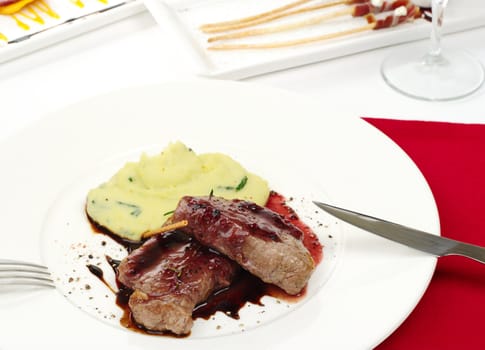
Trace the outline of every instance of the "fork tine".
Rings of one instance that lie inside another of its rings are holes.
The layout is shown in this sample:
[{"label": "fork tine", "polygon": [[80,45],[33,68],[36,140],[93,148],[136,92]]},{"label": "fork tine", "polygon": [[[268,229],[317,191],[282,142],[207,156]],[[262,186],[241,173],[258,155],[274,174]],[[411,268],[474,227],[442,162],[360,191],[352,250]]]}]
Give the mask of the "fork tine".
[{"label": "fork tine", "polygon": [[38,277],[13,276],[0,276],[0,286],[6,286],[21,285],[28,286],[26,285],[36,286],[55,287],[54,283],[51,279]]},{"label": "fork tine", "polygon": [[18,266],[11,265],[9,266],[5,266],[0,264],[0,273],[5,272],[11,272],[30,273],[34,273],[47,276],[50,276],[49,270],[45,269],[41,269],[36,267]]},{"label": "fork tine", "polygon": [[47,267],[38,264],[27,262],[4,259],[0,259],[0,286],[25,285],[55,287],[53,280],[50,278],[50,274]]},{"label": "fork tine", "polygon": [[4,268],[0,267],[0,278],[3,277],[19,276],[22,277],[38,277],[43,278],[50,279],[50,274],[47,270],[43,271],[33,270],[26,269],[22,267],[16,268]]},{"label": "fork tine", "polygon": [[47,267],[42,265],[37,264],[23,261],[12,260],[6,259],[0,259],[0,266],[22,266],[38,268],[40,269],[47,270]]}]

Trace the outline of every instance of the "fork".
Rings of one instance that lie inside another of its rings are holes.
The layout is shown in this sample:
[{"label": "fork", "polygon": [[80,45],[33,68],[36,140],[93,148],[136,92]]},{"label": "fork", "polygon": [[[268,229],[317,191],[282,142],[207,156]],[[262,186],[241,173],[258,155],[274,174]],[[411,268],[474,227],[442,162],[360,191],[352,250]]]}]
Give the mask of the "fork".
[{"label": "fork", "polygon": [[4,259],[0,259],[0,288],[3,286],[8,286],[21,285],[28,286],[51,287],[55,286],[47,267],[37,264],[28,262]]}]

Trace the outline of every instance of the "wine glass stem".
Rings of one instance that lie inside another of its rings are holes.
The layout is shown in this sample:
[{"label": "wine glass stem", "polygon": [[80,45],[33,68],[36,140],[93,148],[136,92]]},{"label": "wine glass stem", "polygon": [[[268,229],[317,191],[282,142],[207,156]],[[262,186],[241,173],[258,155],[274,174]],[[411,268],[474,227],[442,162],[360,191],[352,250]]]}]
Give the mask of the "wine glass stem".
[{"label": "wine glass stem", "polygon": [[432,21],[431,42],[431,46],[428,55],[430,59],[439,59],[441,56],[441,34],[443,21],[444,11],[447,4],[448,0],[432,0]]}]

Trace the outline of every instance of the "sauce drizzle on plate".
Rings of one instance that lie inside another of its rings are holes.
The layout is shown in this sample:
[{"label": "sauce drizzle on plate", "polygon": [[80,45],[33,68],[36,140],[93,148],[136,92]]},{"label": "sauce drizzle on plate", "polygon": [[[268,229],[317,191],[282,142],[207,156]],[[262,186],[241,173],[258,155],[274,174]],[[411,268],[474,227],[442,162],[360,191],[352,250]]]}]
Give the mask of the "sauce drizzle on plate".
[{"label": "sauce drizzle on plate", "polygon": [[[263,305],[262,299],[265,295],[289,302],[298,302],[306,293],[306,287],[298,295],[290,295],[276,286],[264,282],[242,269],[230,286],[216,291],[206,300],[195,307],[192,315],[193,319],[201,318],[208,320],[219,311],[232,318],[239,319],[239,311],[248,303]],[[317,237],[310,227],[303,223],[293,209],[288,205],[285,197],[275,191],[271,191],[266,207],[281,215],[303,232],[302,242],[310,252],[316,264],[322,261],[323,255],[322,247],[319,242]],[[128,303],[132,290],[117,281],[118,291],[113,291],[117,296],[116,303],[124,311],[120,321],[121,325],[133,331],[154,335],[164,335],[180,337],[169,332],[155,332],[146,329],[135,322],[132,318]],[[107,235],[124,247],[130,253],[144,242],[136,242],[119,237],[100,225],[90,221],[94,232]],[[112,290],[108,283],[104,279],[103,271],[98,266],[88,265],[89,271]],[[107,261],[116,274],[120,261],[106,255]]]}]

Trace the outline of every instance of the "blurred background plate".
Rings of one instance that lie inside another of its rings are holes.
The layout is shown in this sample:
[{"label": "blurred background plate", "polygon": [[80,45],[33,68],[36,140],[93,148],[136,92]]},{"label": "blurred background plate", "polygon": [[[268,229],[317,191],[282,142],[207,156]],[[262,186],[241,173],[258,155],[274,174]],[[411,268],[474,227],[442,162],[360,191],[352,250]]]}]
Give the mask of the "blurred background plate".
[{"label": "blurred background plate", "polygon": [[145,10],[141,0],[36,0],[25,7],[19,12],[12,15],[0,15],[0,63],[34,52],[48,46],[101,27],[141,12]]},{"label": "blurred background plate", "polygon": [[[405,23],[392,28],[368,31],[340,38],[285,48],[249,50],[217,51],[207,50],[209,35],[202,33],[199,28],[203,24],[232,20],[268,11],[295,1],[293,0],[280,1],[276,0],[261,1],[257,0],[146,0],[145,3],[165,34],[170,38],[170,45],[167,49],[178,50],[194,72],[202,75],[230,79],[239,79],[343,56],[430,37],[431,23],[422,18],[410,23]],[[264,43],[290,40],[319,35],[359,27],[368,23],[365,19],[348,15],[316,25],[269,35],[264,35],[229,41],[224,43]],[[485,25],[485,7],[482,0],[464,0],[462,1],[450,1],[447,7],[443,32],[448,33],[461,31]],[[267,27],[299,21],[327,13],[330,13],[350,7],[345,4],[325,9],[283,18],[260,26]],[[313,1],[298,8],[329,1],[323,1]],[[388,12],[376,15],[379,19],[393,13]]]}]

